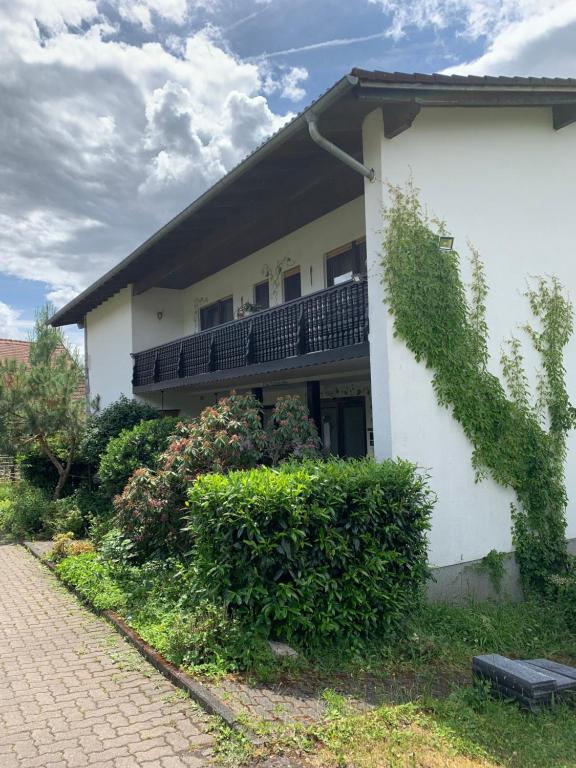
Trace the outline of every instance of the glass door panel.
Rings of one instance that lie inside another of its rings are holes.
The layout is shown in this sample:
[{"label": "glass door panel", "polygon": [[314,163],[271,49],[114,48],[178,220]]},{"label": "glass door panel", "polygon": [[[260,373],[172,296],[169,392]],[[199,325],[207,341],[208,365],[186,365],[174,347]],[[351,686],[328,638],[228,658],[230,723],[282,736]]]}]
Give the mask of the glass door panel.
[{"label": "glass door panel", "polygon": [[343,398],[332,400],[324,400],[321,405],[322,440],[325,451],[330,454],[342,457],[361,457],[366,455],[366,438],[365,405],[364,400],[360,398]]},{"label": "glass door panel", "polygon": [[344,436],[345,450],[346,457],[360,457],[365,456],[366,452],[365,418],[364,405],[359,403],[353,404],[344,404],[341,406],[342,410],[342,424]]}]

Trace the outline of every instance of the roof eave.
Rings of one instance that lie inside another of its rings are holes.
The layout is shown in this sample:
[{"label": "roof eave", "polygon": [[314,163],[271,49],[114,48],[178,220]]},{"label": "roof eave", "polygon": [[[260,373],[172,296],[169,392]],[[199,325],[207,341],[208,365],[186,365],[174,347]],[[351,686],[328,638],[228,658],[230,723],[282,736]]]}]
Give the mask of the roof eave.
[{"label": "roof eave", "polygon": [[310,115],[320,116],[328,107],[358,84],[358,77],[348,74],[342,78],[331,88],[242,161],[199,197],[126,257],[53,315],[49,321],[52,326],[59,326],[82,322],[85,315],[82,311],[75,313],[75,309],[96,290],[104,285],[112,278],[119,274],[155,244],[231,184],[239,177],[285,142],[306,123]]},{"label": "roof eave", "polygon": [[[131,283],[130,274],[122,274],[138,260],[160,241],[229,187],[240,177],[277,150],[300,130],[312,115],[317,118],[352,89],[357,89],[359,101],[386,103],[405,102],[421,106],[457,106],[457,94],[462,94],[464,106],[485,106],[480,95],[491,94],[500,106],[509,105],[504,94],[510,94],[509,104],[519,103],[525,94],[525,104],[534,106],[559,104],[561,109],[574,106],[576,99],[576,80],[567,85],[565,80],[544,79],[540,83],[536,79],[524,78],[485,78],[473,83],[460,76],[390,74],[354,69],[252,153],[209,189],[120,262],[52,316],[50,323],[55,326],[83,322],[86,314]],[[558,128],[575,120],[571,112],[567,119],[564,115],[555,116],[554,127]],[[442,94],[451,93],[450,98],[443,98]]]}]

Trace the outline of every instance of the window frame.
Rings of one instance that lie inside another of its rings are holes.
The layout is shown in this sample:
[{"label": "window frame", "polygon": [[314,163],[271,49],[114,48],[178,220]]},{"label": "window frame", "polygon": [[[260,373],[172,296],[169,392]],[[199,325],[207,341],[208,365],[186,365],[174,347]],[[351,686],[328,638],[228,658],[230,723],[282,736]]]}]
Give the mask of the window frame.
[{"label": "window frame", "polygon": [[[362,236],[327,252],[324,255],[324,282],[325,288],[334,287],[335,283],[329,286],[328,261],[332,258],[347,252],[353,249],[366,244],[366,237]],[[352,273],[352,280],[355,275],[365,275],[365,272],[357,271],[354,267]],[[358,264],[355,265],[357,268]]]},{"label": "window frame", "polygon": [[[300,265],[297,265],[287,270],[284,271],[282,277],[282,291],[283,303],[286,303],[288,301],[294,301],[302,297],[302,274]],[[300,295],[291,299],[286,299],[286,289],[285,282],[286,278],[291,277],[298,274],[300,278]]]},{"label": "window frame", "polygon": [[[253,285],[253,302],[255,306],[261,307],[261,309],[266,309],[270,308],[270,280],[267,278]],[[265,307],[259,304],[257,300],[256,291],[257,288],[266,284],[268,288],[268,302]]]},{"label": "window frame", "polygon": [[[199,310],[199,324],[200,332],[211,330],[233,320],[234,318],[234,300],[233,295],[229,295],[202,306]],[[219,322],[206,328],[203,327],[203,313],[216,306],[219,308]],[[222,321],[221,318],[221,305],[227,302],[231,302],[232,312],[231,319]]]}]

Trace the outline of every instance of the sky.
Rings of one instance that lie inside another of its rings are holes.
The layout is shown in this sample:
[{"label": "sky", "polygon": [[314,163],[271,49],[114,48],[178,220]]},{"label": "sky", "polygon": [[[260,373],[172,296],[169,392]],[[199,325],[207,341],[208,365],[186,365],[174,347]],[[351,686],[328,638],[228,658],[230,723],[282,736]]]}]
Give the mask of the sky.
[{"label": "sky", "polygon": [[[49,301],[59,308],[125,256],[241,160],[264,139],[355,66],[389,71],[466,73],[499,75],[576,76],[576,0],[288,0],[0,0],[0,337],[27,338],[37,307]],[[72,343],[81,344],[81,333],[73,327],[66,330]]]}]

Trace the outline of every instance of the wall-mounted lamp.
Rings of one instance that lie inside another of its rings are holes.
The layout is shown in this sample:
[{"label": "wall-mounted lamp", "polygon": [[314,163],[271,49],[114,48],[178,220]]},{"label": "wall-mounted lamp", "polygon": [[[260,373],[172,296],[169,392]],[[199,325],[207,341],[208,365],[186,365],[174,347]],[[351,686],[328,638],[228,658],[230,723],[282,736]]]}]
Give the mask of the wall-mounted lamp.
[{"label": "wall-mounted lamp", "polygon": [[454,241],[454,237],[449,235],[440,235],[439,238],[439,249],[449,251],[453,250]]},{"label": "wall-mounted lamp", "polygon": [[163,319],[163,311],[159,311],[156,313],[158,321]]}]

